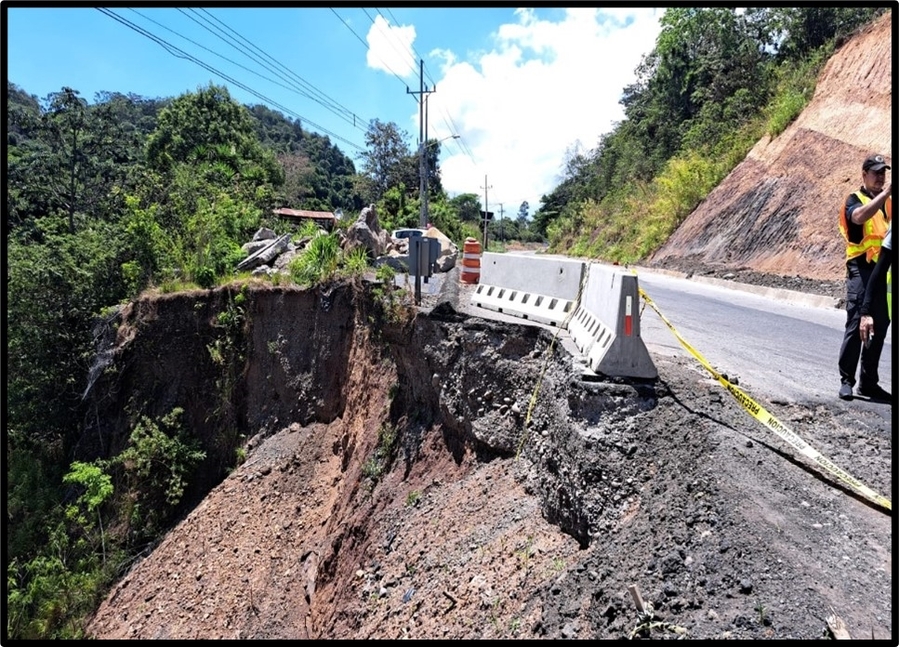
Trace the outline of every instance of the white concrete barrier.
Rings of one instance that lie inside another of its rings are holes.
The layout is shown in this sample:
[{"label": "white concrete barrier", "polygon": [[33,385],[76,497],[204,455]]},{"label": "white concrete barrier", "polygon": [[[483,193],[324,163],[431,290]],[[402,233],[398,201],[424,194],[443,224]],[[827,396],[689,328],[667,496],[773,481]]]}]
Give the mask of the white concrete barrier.
[{"label": "white concrete barrier", "polygon": [[554,326],[565,327],[565,322],[574,307],[586,267],[584,262],[566,259],[544,258],[527,255],[488,253],[481,255],[480,282],[470,300],[472,305]]},{"label": "white concrete barrier", "polygon": [[567,328],[579,350],[584,354],[590,367],[594,372],[612,376],[657,379],[658,372],[640,335],[639,298],[637,276],[619,268],[591,262],[587,269],[587,280],[573,317],[569,320]]}]

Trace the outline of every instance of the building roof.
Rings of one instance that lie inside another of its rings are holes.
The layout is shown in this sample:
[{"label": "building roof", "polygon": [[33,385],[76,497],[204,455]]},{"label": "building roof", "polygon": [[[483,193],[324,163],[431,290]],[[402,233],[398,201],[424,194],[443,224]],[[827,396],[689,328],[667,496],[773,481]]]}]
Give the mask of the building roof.
[{"label": "building roof", "polygon": [[285,216],[297,218],[325,219],[326,220],[337,220],[333,212],[301,210],[286,208],[278,208],[273,210],[275,214]]}]

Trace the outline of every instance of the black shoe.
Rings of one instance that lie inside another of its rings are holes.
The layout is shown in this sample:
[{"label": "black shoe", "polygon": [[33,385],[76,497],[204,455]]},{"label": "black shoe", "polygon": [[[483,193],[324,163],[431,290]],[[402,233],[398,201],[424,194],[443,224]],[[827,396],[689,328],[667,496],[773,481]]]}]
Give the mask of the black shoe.
[{"label": "black shoe", "polygon": [[857,390],[858,395],[869,398],[874,401],[890,401],[892,397],[890,393],[886,391],[878,385],[870,386],[859,386]]},{"label": "black shoe", "polygon": [[841,385],[839,392],[839,398],[843,400],[852,400],[852,386],[845,383]]}]

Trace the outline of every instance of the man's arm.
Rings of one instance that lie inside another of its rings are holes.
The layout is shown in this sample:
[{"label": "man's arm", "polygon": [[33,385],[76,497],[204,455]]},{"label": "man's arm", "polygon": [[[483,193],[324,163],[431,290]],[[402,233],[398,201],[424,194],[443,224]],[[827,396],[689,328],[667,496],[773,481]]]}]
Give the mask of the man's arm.
[{"label": "man's arm", "polygon": [[870,336],[875,334],[873,319],[870,314],[871,306],[875,299],[880,299],[886,288],[886,273],[892,263],[892,252],[890,248],[882,247],[879,254],[878,260],[867,283],[864,298],[860,310],[859,334],[863,342],[867,342]]},{"label": "man's arm", "polygon": [[853,223],[861,225],[875,215],[883,206],[887,198],[891,193],[891,184],[885,184],[883,190],[874,198],[865,204],[860,204],[851,211],[850,218]]}]

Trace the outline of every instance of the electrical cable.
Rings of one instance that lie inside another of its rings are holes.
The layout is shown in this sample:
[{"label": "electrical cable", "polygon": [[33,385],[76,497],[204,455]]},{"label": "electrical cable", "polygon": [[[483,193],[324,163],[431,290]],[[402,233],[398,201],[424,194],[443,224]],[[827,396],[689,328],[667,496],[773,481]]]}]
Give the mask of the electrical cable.
[{"label": "electrical cable", "polygon": [[[207,15],[271,61],[278,66],[304,86],[303,90],[307,90],[320,97],[312,96],[300,90],[301,94],[319,103],[336,114],[342,113],[348,117],[352,117],[353,125],[357,127],[356,120],[367,123],[367,120],[360,118],[352,111],[330,97],[287,67],[282,63],[244,37],[228,25],[205,9],[200,10]],[[262,62],[263,66],[280,75],[277,71],[273,70]]]},{"label": "electrical cable", "polygon": [[230,82],[260,99],[281,110],[286,114],[292,114],[303,122],[312,126],[317,130],[360,151],[364,151],[364,148],[334,133],[271,99],[193,56],[187,53],[149,31],[105,8],[96,7],[97,10],[158,44],[175,57],[190,60],[210,72]]},{"label": "electrical cable", "polygon": [[[333,8],[330,9],[346,28],[362,43],[366,50],[370,49],[364,39],[359,36]],[[381,61],[394,76],[405,86],[407,86],[406,82],[385,62],[381,58]]]},{"label": "electrical cable", "polygon": [[135,9],[129,7],[128,9],[137,14],[147,21],[151,22],[202,49],[228,62],[257,76],[262,79],[286,89],[297,93],[308,98],[315,100],[315,99],[295,86],[292,87],[279,82],[245,66],[191,39],[143,14]]}]

